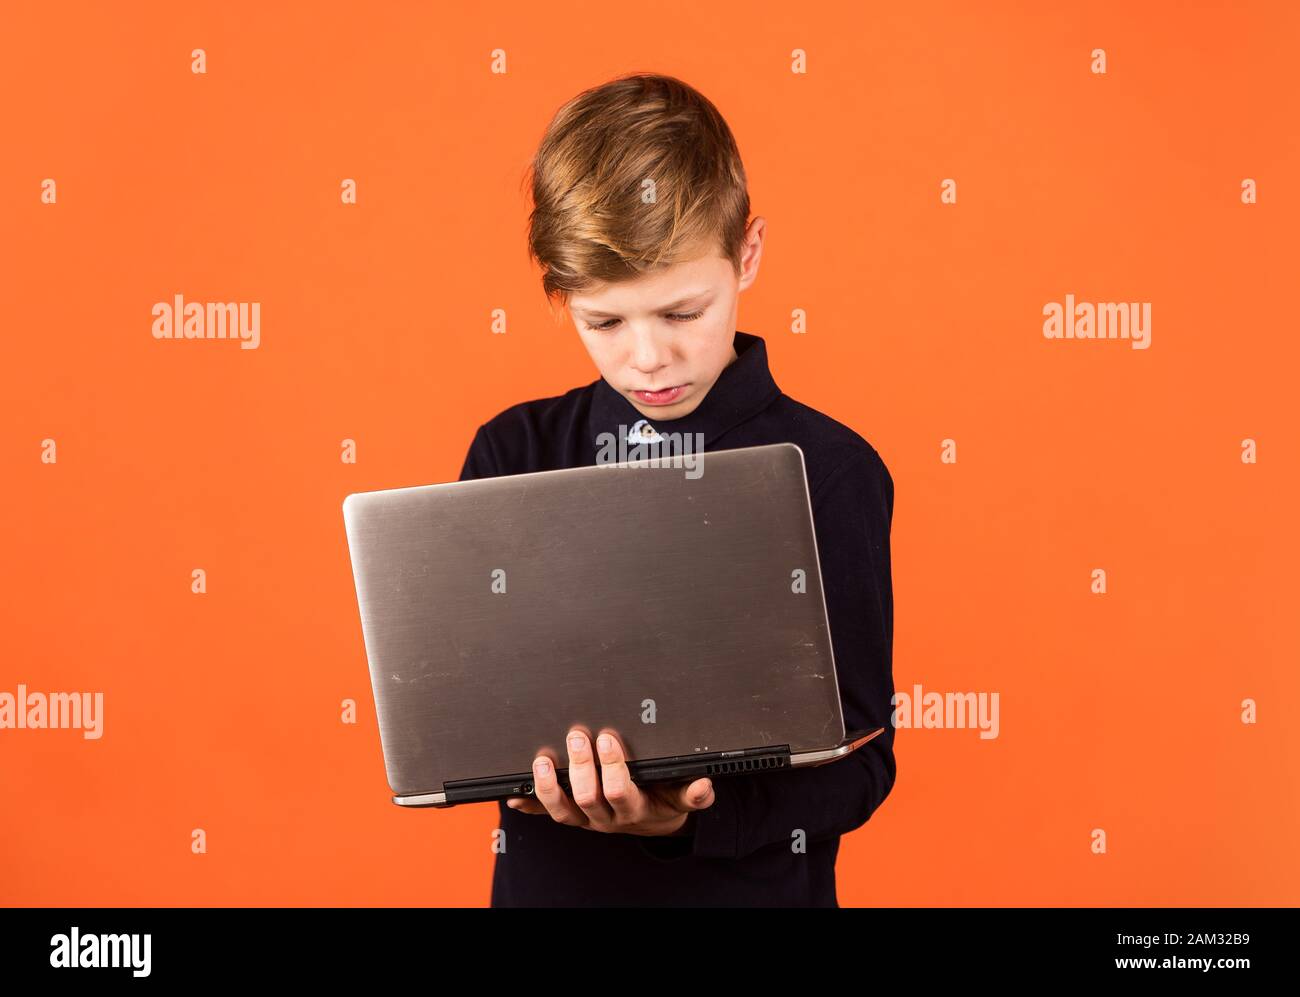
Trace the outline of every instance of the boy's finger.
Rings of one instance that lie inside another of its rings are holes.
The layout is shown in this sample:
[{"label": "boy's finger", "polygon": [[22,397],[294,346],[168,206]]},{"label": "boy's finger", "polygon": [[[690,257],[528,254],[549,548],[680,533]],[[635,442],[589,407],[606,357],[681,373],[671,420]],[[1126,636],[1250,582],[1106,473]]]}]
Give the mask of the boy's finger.
[{"label": "boy's finger", "polygon": [[644,807],[644,796],[631,778],[621,741],[613,731],[604,730],[597,739],[596,746],[601,765],[601,788],[603,795],[619,821],[632,822],[637,819]]},{"label": "boy's finger", "polygon": [[573,803],[593,822],[606,823],[612,818],[612,811],[601,794],[600,778],[587,734],[582,730],[575,728],[569,731],[566,741],[569,761],[568,774]]},{"label": "boy's finger", "polygon": [[711,780],[707,778],[702,778],[694,781],[680,788],[677,794],[676,803],[679,810],[688,812],[695,810],[705,809],[715,803],[715,795]]},{"label": "boy's finger", "polygon": [[538,801],[532,798],[516,797],[511,797],[506,802],[507,806],[520,812],[531,814],[543,814],[547,813],[546,808]]},{"label": "boy's finger", "polygon": [[533,764],[534,786],[537,799],[551,817],[559,823],[575,826],[584,826],[587,822],[585,815],[575,806],[558,782],[554,760],[549,755],[543,754],[536,757]]}]

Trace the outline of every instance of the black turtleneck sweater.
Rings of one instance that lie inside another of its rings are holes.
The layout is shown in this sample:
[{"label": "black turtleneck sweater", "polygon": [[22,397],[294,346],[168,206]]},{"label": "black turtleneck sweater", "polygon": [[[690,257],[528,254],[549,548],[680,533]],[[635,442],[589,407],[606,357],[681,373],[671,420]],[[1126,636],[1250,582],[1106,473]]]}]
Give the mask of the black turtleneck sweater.
[{"label": "black turtleneck sweater", "polygon": [[[890,792],[896,773],[891,719],[893,614],[889,540],[893,501],[893,480],[876,450],[853,430],[782,393],[772,377],[763,338],[737,331],[734,343],[737,355],[693,412],[676,420],[649,420],[602,378],[558,396],[519,403],[479,427],[464,464],[460,480],[595,465],[602,433],[625,433],[640,421],[666,433],[702,433],[706,451],[784,442],[795,442],[804,454],[829,623],[846,730],[885,728],[883,733],[846,758],[819,767],[714,778],[715,802],[689,819],[684,837],[657,837],[606,833],[558,824],[546,814],[524,814],[497,803],[507,848],[496,857],[491,906],[837,906],[835,863],[841,836],[864,824]],[[794,848],[798,829],[804,832],[806,852]]]}]

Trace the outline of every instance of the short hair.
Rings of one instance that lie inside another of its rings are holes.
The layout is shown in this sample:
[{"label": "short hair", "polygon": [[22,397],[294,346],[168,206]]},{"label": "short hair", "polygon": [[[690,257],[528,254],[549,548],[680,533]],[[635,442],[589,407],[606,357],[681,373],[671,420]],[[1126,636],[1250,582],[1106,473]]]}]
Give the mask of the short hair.
[{"label": "short hair", "polygon": [[675,77],[636,72],[584,91],[560,107],[547,129],[524,180],[531,180],[533,206],[529,220],[529,254],[541,266],[546,297],[567,304],[569,296],[597,284],[628,279],[716,250],[740,273],[740,260],[750,207],[745,171],[731,130],[715,106],[700,92]]}]

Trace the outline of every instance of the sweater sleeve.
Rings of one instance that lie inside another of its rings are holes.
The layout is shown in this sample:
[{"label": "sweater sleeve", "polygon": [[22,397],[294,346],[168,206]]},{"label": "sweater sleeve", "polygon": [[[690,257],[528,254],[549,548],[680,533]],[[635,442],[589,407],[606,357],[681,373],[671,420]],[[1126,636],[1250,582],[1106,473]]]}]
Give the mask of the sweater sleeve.
[{"label": "sweater sleeve", "polygon": [[847,757],[816,767],[714,779],[715,803],[696,813],[690,837],[646,846],[650,853],[666,859],[694,856],[740,858],[778,842],[788,847],[796,831],[802,831],[807,841],[824,840],[850,832],[865,823],[888,795],[895,781],[892,657],[893,608],[890,557],[890,533],[893,505],[893,480],[875,450],[861,451],[833,470],[813,494],[814,525],[846,731],[884,729],[883,733]]}]

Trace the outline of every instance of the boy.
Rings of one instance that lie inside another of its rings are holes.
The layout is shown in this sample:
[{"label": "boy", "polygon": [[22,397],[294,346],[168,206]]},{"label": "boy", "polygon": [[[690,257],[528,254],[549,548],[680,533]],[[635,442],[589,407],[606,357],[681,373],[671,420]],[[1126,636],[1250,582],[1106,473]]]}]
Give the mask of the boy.
[{"label": "boy", "polygon": [[[729,127],[708,99],[675,78],[637,73],[582,93],[557,112],[532,163],[531,253],[543,268],[546,295],[564,301],[601,378],[565,394],[513,405],[478,428],[460,479],[594,465],[603,439],[680,434],[712,450],[794,441],[804,454],[846,729],[886,729],[851,756],[824,766],[639,787],[630,781],[618,731],[570,730],[565,760],[541,752],[532,766],[537,800],[516,798],[499,805],[506,849],[496,856],[492,906],[586,905],[838,906],[834,870],[840,836],[862,825],[888,795],[896,776],[891,715],[893,618],[889,537],[893,500],[893,480],[876,451],[856,432],[781,393],[769,370],[764,339],[736,330],[738,295],[757,278],[765,219],[750,219],[745,173]],[[556,768],[569,766],[571,795],[556,782]]]}]

